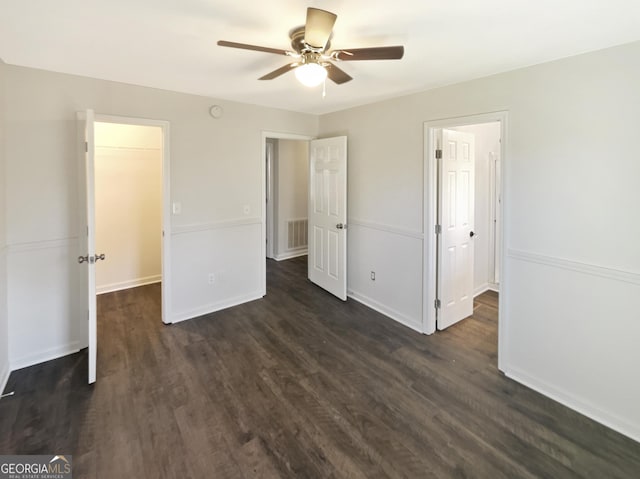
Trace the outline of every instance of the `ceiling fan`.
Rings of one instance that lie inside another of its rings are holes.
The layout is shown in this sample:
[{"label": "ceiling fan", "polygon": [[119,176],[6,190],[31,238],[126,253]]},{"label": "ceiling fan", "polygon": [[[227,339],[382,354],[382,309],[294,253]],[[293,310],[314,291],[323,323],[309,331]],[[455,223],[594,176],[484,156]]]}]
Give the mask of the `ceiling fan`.
[{"label": "ceiling fan", "polygon": [[330,42],[333,27],[337,18],[336,14],[323,10],[309,7],[307,11],[306,22],[304,26],[293,29],[290,33],[292,51],[220,40],[216,43],[220,46],[265,52],[292,57],[296,60],[263,76],[258,80],[272,80],[294,69],[296,76],[300,82],[307,86],[313,87],[323,82],[327,77],[338,85],[350,81],[352,77],[331,62],[338,61],[384,60],[401,59],[404,53],[404,46],[394,46],[348,49],[330,50]]}]

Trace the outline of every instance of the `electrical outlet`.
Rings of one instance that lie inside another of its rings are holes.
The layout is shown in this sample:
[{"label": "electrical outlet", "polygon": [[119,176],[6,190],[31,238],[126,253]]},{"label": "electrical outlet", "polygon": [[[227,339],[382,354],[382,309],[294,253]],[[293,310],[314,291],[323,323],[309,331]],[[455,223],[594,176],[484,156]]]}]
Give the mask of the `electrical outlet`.
[{"label": "electrical outlet", "polygon": [[373,281],[375,281],[376,277],[376,275],[375,271],[371,271],[370,275],[370,279]]},{"label": "electrical outlet", "polygon": [[213,273],[209,273],[208,278],[208,283],[210,284],[214,284],[215,280],[215,274]]},{"label": "electrical outlet", "polygon": [[173,215],[180,215],[181,213],[181,203],[179,202],[173,202],[172,207],[172,211]]}]

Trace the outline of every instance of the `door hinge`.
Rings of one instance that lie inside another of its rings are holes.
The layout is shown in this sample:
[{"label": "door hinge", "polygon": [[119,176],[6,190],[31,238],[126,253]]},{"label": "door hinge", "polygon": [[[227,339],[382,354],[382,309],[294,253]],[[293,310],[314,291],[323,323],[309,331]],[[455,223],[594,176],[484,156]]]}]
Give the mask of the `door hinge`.
[{"label": "door hinge", "polygon": [[434,308],[436,309],[440,309],[441,307],[441,301],[440,299],[436,299],[435,301],[434,299]]},{"label": "door hinge", "polygon": [[435,152],[435,158],[437,159],[441,159],[442,157],[442,149],[436,149]]},{"label": "door hinge", "polygon": [[88,142],[85,141],[85,153],[89,152],[88,151]]},{"label": "door hinge", "polygon": [[435,226],[435,234],[441,234],[442,230],[441,225],[437,224]]}]

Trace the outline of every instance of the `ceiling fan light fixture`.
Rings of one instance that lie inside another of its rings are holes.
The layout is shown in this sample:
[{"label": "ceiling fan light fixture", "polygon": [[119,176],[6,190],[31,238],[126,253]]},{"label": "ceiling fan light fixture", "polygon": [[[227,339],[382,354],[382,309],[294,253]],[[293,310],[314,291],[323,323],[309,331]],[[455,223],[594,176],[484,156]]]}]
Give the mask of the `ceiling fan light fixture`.
[{"label": "ceiling fan light fixture", "polygon": [[295,75],[299,82],[308,87],[314,87],[319,85],[327,78],[327,70],[318,63],[310,62],[309,63],[305,63],[295,69]]},{"label": "ceiling fan light fixture", "polygon": [[272,80],[294,70],[297,78],[302,84],[310,88],[315,87],[322,83],[328,78],[334,83],[340,85],[354,79],[334,63],[338,61],[388,60],[397,60],[402,58],[404,54],[404,49],[403,45],[334,50],[331,49],[331,40],[333,33],[333,27],[337,18],[337,14],[308,6],[306,23],[302,26],[297,27],[289,32],[293,51],[283,50],[274,48],[222,40],[218,41],[219,46],[235,48],[269,53],[291,57],[295,60],[262,76],[257,80]]}]

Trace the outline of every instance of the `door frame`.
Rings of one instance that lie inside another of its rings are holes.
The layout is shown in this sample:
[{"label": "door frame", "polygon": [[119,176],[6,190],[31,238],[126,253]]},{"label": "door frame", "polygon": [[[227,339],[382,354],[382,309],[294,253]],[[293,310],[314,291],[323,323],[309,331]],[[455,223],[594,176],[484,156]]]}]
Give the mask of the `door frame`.
[{"label": "door frame", "polygon": [[491,281],[488,288],[499,292],[500,277],[500,264],[499,251],[501,250],[499,234],[502,230],[501,199],[500,195],[501,181],[501,167],[500,154],[498,153],[491,157],[489,170],[491,205],[490,217],[493,222],[493,226],[489,231],[489,239],[493,254],[489,264],[491,271]]},{"label": "door frame", "polygon": [[267,141],[265,144],[265,152],[266,184],[265,201],[267,202],[265,219],[266,223],[266,258],[273,259],[274,257],[274,244],[275,240],[274,221],[275,208],[274,205],[274,194],[275,190],[274,179],[274,167],[275,147],[274,143]]},{"label": "door frame", "polygon": [[265,297],[266,293],[266,205],[266,185],[267,177],[265,156],[266,150],[267,138],[280,139],[310,141],[316,139],[316,137],[308,135],[262,130],[261,135],[260,162],[261,168],[261,236],[260,277],[262,278],[260,295]]},{"label": "door frame", "polygon": [[436,311],[435,307],[437,280],[436,268],[437,260],[437,249],[435,229],[437,220],[438,194],[437,162],[435,157],[436,141],[436,130],[499,121],[501,141],[500,146],[501,174],[500,195],[502,201],[501,205],[500,258],[500,285],[498,325],[498,367],[502,369],[501,352],[505,350],[506,326],[506,320],[501,312],[506,311],[506,302],[508,283],[508,278],[505,274],[505,231],[507,205],[505,199],[506,183],[508,164],[508,111],[497,111],[466,116],[432,120],[424,122],[424,186],[423,211],[424,215],[423,270],[423,317],[422,326],[424,334],[433,334],[436,330]]},{"label": "door frame", "polygon": [[163,144],[162,149],[162,221],[161,254],[161,297],[162,305],[161,309],[162,321],[165,325],[173,322],[171,316],[171,222],[170,187],[170,121],[111,115],[95,113],[94,122],[122,124],[142,126],[160,127],[162,131]]}]

